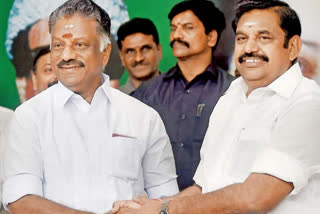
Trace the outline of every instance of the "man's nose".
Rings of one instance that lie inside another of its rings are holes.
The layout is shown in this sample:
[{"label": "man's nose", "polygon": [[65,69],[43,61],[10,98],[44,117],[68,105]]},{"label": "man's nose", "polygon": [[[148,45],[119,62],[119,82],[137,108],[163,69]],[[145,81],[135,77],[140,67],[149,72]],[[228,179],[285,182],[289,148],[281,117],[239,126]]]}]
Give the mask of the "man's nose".
[{"label": "man's nose", "polygon": [[177,27],[173,32],[171,32],[172,39],[183,39],[183,31],[181,27]]},{"label": "man's nose", "polygon": [[245,45],[245,52],[248,53],[258,52],[259,50],[259,46],[257,42],[258,41],[256,41],[253,39],[248,39],[247,43]]},{"label": "man's nose", "polygon": [[142,51],[137,51],[135,55],[135,60],[136,62],[140,62],[144,60],[144,53],[143,55]]},{"label": "man's nose", "polygon": [[74,50],[69,46],[66,46],[63,50],[61,56],[61,57],[64,61],[68,61],[76,58],[76,54]]}]

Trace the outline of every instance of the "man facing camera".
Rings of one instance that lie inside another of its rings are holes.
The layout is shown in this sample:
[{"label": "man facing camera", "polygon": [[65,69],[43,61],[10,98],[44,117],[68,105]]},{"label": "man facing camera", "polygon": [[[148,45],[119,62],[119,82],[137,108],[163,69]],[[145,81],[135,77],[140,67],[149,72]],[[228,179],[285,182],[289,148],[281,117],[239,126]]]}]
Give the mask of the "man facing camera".
[{"label": "man facing camera", "polygon": [[241,75],[220,99],[211,116],[209,126],[201,152],[201,160],[194,178],[197,185],[193,186],[181,193],[170,201],[159,202],[143,199],[141,210],[123,209],[119,213],[178,214],[188,213],[193,214],[262,213],[283,214],[317,213],[320,208],[320,158],[319,154],[320,146],[320,134],[319,130],[320,122],[320,88],[315,82],[304,77],[299,66],[296,62],[301,46],[301,24],[296,12],[284,2],[276,0],[242,0],[238,3],[233,27],[236,33],[235,44],[235,52],[236,66]]},{"label": "man facing camera", "polygon": [[119,88],[123,93],[129,94],[133,93],[140,85],[141,83],[159,75],[160,73],[158,68],[162,55],[162,51],[157,30],[155,26],[151,20],[143,18],[134,18],[120,26],[117,33],[118,39],[117,43],[120,50],[120,56],[122,63],[128,72],[129,76],[127,83]]},{"label": "man facing camera", "polygon": [[216,66],[213,60],[213,53],[221,36],[222,31],[225,27],[225,19],[223,13],[215,6],[213,2],[206,0],[188,0],[177,4],[173,7],[168,16],[170,20],[171,33],[170,34],[170,43],[173,54],[177,59],[177,65],[172,68],[166,73],[147,82],[139,87],[133,95],[135,97],[158,111],[164,123],[172,145],[176,163],[179,189],[182,190],[194,184],[193,177],[200,160],[200,151],[205,133],[207,129],[210,115],[220,97],[227,89],[233,79],[231,75]]},{"label": "man facing camera", "polygon": [[167,134],[159,116],[153,109],[109,86],[109,77],[101,73],[108,62],[111,50],[110,39],[110,19],[107,13],[91,0],[69,0],[59,7],[50,15],[49,28],[51,35],[51,66],[57,77],[59,83],[49,88],[21,105],[16,111],[7,133],[3,164],[4,177],[3,190],[3,204],[9,208],[10,213],[37,213],[41,214],[52,213],[104,213],[111,209],[113,201],[121,199],[129,199],[145,192],[152,199],[176,194],[178,190],[176,179],[173,155]]}]

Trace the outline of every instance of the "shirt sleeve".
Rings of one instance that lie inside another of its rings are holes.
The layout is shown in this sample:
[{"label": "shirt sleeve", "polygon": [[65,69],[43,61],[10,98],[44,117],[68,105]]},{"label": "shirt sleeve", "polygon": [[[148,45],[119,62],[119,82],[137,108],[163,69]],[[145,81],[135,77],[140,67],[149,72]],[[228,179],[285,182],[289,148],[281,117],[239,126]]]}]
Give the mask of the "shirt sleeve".
[{"label": "shirt sleeve", "polygon": [[2,166],[3,180],[3,203],[6,208],[9,203],[11,203],[26,195],[31,194],[42,196],[43,195],[42,190],[43,164],[42,158],[40,152],[40,147],[38,139],[36,136],[37,128],[35,122],[30,118],[38,118],[30,112],[26,111],[19,111],[22,109],[18,109],[15,113],[6,133],[5,134],[6,145],[4,147]]},{"label": "shirt sleeve", "polygon": [[296,194],[308,183],[308,179],[313,175],[320,172],[320,157],[319,153],[320,149],[320,134],[319,130],[320,124],[320,99],[316,99],[303,102],[299,102],[289,109],[286,113],[279,117],[273,131],[272,131],[270,140],[263,151],[258,157],[253,166],[252,172],[269,174],[285,181],[293,183],[294,189],[291,194]]},{"label": "shirt sleeve", "polygon": [[152,120],[150,122],[149,129],[149,133],[148,145],[147,150],[142,163],[143,169],[145,188],[149,198],[158,198],[171,196],[176,194],[179,192],[176,180],[176,174],[175,163],[171,146],[169,139],[166,133],[165,128],[161,119],[157,112],[153,110],[151,111],[154,112]]}]

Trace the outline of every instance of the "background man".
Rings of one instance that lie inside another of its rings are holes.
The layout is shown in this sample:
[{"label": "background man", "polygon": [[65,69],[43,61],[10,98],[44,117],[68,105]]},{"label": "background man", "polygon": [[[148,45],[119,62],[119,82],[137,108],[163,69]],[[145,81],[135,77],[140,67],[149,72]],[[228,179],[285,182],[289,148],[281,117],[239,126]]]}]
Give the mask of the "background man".
[{"label": "background man", "polygon": [[146,81],[160,74],[158,67],[159,63],[161,59],[162,55],[161,45],[159,43],[159,38],[157,30],[154,24],[151,20],[143,18],[135,18],[121,25],[117,33],[118,39],[117,43],[120,50],[120,57],[123,65],[129,73],[129,78],[126,84],[120,87],[119,89],[126,94],[130,94],[138,88],[143,81]]},{"label": "background man", "polygon": [[35,57],[34,60],[32,74],[32,78],[33,86],[34,90],[37,94],[51,86],[57,83],[57,80],[56,75],[53,71],[51,67],[50,58],[50,47],[48,46],[46,47],[41,47],[33,52],[37,52]]},{"label": "background man", "polygon": [[33,60],[33,66],[31,75],[32,79],[33,90],[37,94],[46,89],[57,82],[56,74],[52,71],[51,67],[50,58],[50,38],[48,20],[44,19],[45,20],[40,20],[33,24],[28,34],[29,47],[30,47]]},{"label": "background man", "polygon": [[[262,213],[283,214],[314,213],[319,211],[320,168],[319,143],[320,135],[319,131],[320,119],[320,88],[315,82],[304,77],[296,61],[301,47],[301,26],[297,14],[285,2],[274,0],[243,0],[238,3],[234,27],[236,33],[235,46],[236,66],[242,77],[235,80],[225,94],[220,99],[211,116],[209,126],[201,152],[201,161],[194,178],[197,185],[191,187],[180,194],[173,201],[163,203],[162,210],[170,210],[162,213],[178,214],[187,213],[195,214],[228,213]],[[144,200],[145,204],[138,213],[160,213],[160,202]],[[133,209],[131,213],[137,213]]]},{"label": "background man", "polygon": [[111,49],[110,40],[110,18],[106,12],[90,0],[68,0],[50,15],[49,28],[51,35],[51,65],[58,78],[59,83],[51,87],[18,107],[8,131],[4,157],[4,168],[3,201],[12,213],[103,213],[112,208],[113,201],[121,199],[128,199],[145,192],[152,198],[176,194],[178,190],[175,173],[174,160],[168,137],[158,114],[151,108],[109,86],[109,77],[101,74],[108,61]]},{"label": "background man", "polygon": [[173,148],[176,163],[178,178],[178,183],[180,190],[192,185],[194,183],[193,178],[196,168],[200,160],[200,150],[208,124],[210,114],[219,98],[227,89],[233,77],[215,66],[212,60],[213,53],[225,26],[225,21],[223,13],[215,7],[214,3],[206,0],[190,0],[179,3],[173,7],[168,16],[171,22],[171,29],[170,38],[173,54],[178,60],[177,65],[164,74],[146,83],[141,85],[133,95],[135,97],[157,110],[163,120]]}]

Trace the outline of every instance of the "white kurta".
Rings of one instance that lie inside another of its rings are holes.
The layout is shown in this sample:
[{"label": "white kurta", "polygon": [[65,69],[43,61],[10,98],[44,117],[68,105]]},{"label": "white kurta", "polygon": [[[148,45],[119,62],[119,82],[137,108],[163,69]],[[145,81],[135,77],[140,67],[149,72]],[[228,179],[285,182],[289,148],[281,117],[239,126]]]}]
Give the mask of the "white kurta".
[{"label": "white kurta", "polygon": [[113,202],[117,200],[130,199],[141,194],[145,191],[151,198],[174,195],[178,192],[176,180],[174,160],[170,143],[163,124],[157,112],[139,101],[120,92],[110,87],[108,79],[105,75],[106,82],[96,90],[91,104],[87,103],[82,97],[69,90],[60,83],[56,84],[35,97],[22,104],[15,112],[13,121],[8,132],[8,140],[4,155],[4,179],[3,201],[5,205],[16,200],[25,195],[30,194],[39,195],[72,208],[93,212],[105,212],[111,209]]},{"label": "white kurta", "polygon": [[220,99],[211,116],[209,125],[201,151],[201,160],[194,178],[197,184],[202,187],[204,193],[216,190],[235,183],[242,183],[252,172],[269,174],[286,181],[294,183],[294,190],[274,209],[269,213],[280,214],[317,213],[320,209],[320,128],[320,88],[314,81],[304,78],[301,73],[299,66],[295,64],[285,73],[268,86],[256,89],[246,98],[247,85],[241,77],[234,81],[226,93]]}]

